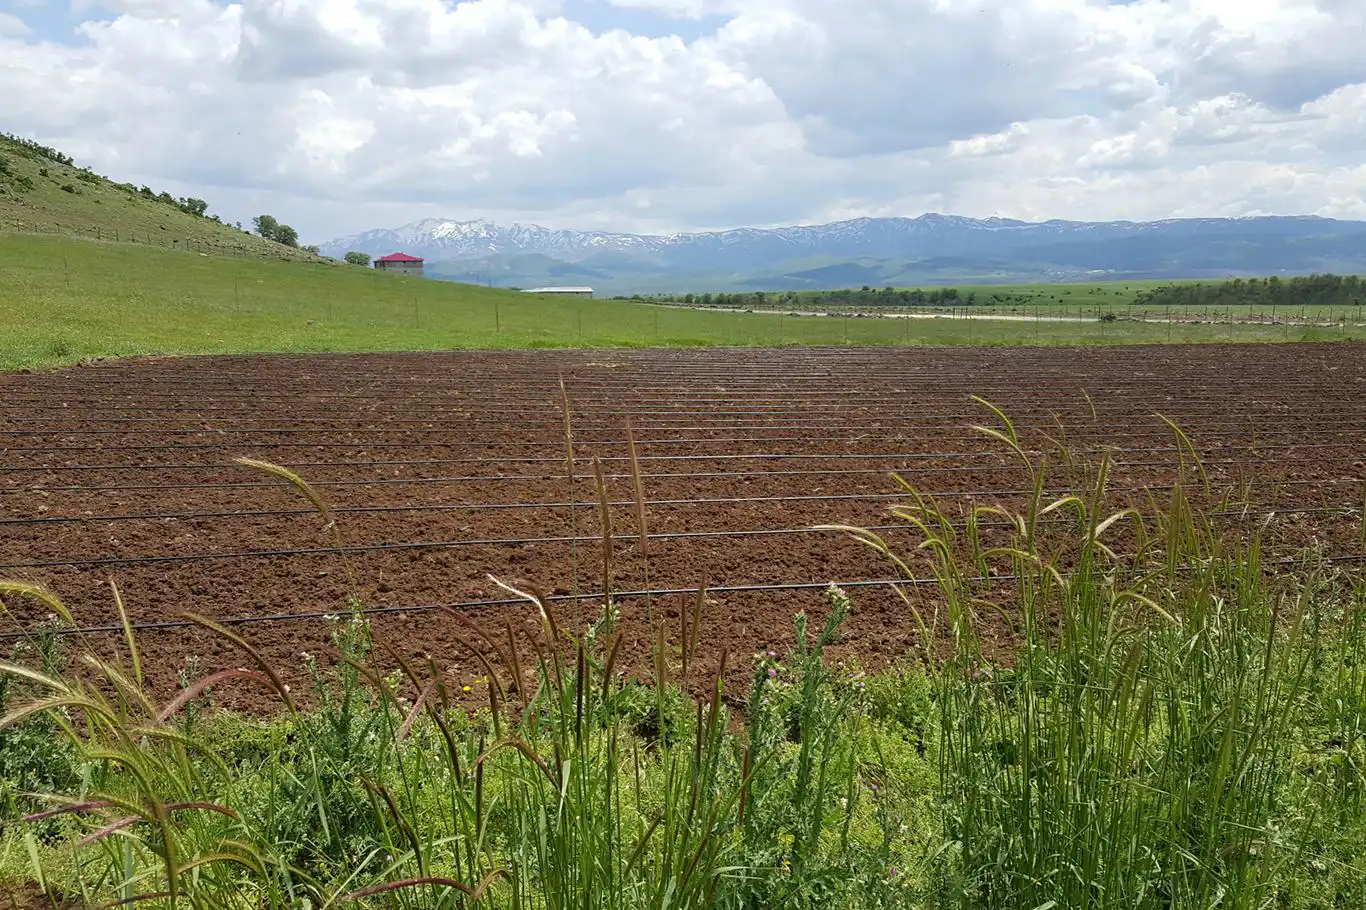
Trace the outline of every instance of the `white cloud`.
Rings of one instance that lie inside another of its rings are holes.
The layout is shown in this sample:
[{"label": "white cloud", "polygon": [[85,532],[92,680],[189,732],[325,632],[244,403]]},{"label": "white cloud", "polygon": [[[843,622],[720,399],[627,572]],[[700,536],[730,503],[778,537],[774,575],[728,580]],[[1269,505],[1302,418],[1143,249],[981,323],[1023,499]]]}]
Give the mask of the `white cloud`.
[{"label": "white cloud", "polygon": [[1366,2],[1348,0],[893,0],[599,0],[594,15],[619,8],[723,24],[703,38],[649,37],[572,22],[561,0],[81,0],[89,16],[71,45],[42,40],[17,17],[0,15],[0,96],[9,99],[5,127],[42,138],[113,176],[204,196],[233,221],[269,207],[314,239],[439,213],[609,228],[665,230],[944,210],[973,215],[1098,218],[1274,212],[1363,214],[1361,149],[1366,142],[1366,57],[1354,46],[1366,29]]},{"label": "white cloud", "polygon": [[24,21],[17,16],[9,13],[0,12],[0,39],[7,38],[21,38],[29,34],[31,30]]}]

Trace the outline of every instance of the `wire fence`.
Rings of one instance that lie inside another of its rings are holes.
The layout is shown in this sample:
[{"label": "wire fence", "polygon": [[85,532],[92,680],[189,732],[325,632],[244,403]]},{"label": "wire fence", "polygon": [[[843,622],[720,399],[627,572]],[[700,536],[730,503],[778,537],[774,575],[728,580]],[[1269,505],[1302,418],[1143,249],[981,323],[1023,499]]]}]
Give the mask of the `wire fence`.
[{"label": "wire fence", "polygon": [[1028,324],[1092,323],[1114,321],[1170,325],[1232,324],[1316,328],[1366,328],[1366,304],[1359,302],[1350,305],[1252,306],[1230,306],[1174,305],[1164,308],[1141,307],[1133,303],[1075,303],[1049,301],[1023,305],[988,303],[961,306],[888,304],[818,306],[805,301],[779,298],[739,306],[693,303],[672,299],[649,299],[643,302],[665,307],[739,313],[764,313],[797,317],[921,319],[934,318],[973,321],[1007,321]]}]

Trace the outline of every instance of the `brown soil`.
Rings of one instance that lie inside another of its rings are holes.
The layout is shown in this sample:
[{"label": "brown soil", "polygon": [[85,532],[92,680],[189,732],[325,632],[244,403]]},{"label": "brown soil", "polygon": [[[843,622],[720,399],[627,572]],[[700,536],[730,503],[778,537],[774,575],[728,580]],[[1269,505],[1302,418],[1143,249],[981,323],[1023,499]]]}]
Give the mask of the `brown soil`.
[{"label": "brown soil", "polygon": [[[429,655],[464,679],[482,675],[457,640],[468,633],[446,612],[424,606],[506,598],[487,576],[530,581],[558,595],[601,590],[601,544],[587,538],[599,532],[591,460],[601,456],[612,501],[617,590],[859,581],[893,576],[877,555],[839,535],[803,530],[824,523],[888,525],[896,472],[950,504],[1021,501],[1022,474],[998,444],[969,429],[994,419],[969,396],[986,397],[1011,414],[1028,446],[1044,449],[1063,438],[1077,451],[1116,446],[1111,501],[1116,508],[1142,488],[1170,483],[1178,471],[1174,440],[1158,412],[1180,423],[1204,455],[1216,486],[1249,483],[1253,501],[1282,513],[1271,539],[1283,551],[1317,542],[1336,554],[1356,553],[1366,468],[1366,345],[1336,344],[1075,349],[817,349],[478,353],[354,356],[222,357],[114,362],[35,375],[0,374],[0,576],[47,583],[90,626],[117,621],[108,582],[116,579],[136,623],[178,619],[186,610],[227,619],[338,611],[347,592],[348,559],[367,605],[397,610],[374,617],[376,637],[412,656]],[[727,649],[739,684],[752,651],[790,647],[794,612],[823,610],[823,593],[815,590],[715,593],[703,616],[701,674]],[[908,610],[889,590],[853,587],[856,609],[838,653],[875,667],[907,655],[919,640]],[[153,684],[164,695],[192,655],[203,672],[244,662],[233,646],[197,629],[145,630],[141,636]],[[297,683],[302,652],[329,653],[326,622],[276,619],[236,627]],[[645,670],[656,624],[676,642],[680,611],[692,596],[621,599],[627,666]],[[293,552],[334,546],[319,518],[293,489],[231,462],[243,454],[294,467],[326,496],[347,546],[426,545],[348,554]],[[625,441],[627,418],[633,422],[648,500],[649,554],[640,548]],[[482,626],[528,634],[537,627],[532,608],[521,604],[460,608]],[[569,390],[577,460],[573,484],[567,477],[558,378]],[[13,601],[0,634],[42,618],[33,606]],[[566,625],[597,612],[595,602],[557,603]],[[791,531],[763,536],[705,537],[707,531]],[[886,534],[908,551],[916,540],[900,528]],[[117,635],[94,635],[98,647],[117,648]],[[1002,623],[995,644],[1010,647],[1009,629]]]}]

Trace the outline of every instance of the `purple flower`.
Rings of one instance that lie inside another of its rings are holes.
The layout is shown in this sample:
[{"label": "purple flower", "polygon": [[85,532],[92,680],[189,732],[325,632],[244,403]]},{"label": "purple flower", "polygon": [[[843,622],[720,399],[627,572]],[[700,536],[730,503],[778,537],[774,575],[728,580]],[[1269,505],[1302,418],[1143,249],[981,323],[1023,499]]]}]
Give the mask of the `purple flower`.
[{"label": "purple flower", "polygon": [[770,678],[774,678],[777,676],[777,672],[776,668],[769,668],[767,672]]},{"label": "purple flower", "polygon": [[777,659],[777,653],[772,650],[767,651],[767,656],[772,659]]}]

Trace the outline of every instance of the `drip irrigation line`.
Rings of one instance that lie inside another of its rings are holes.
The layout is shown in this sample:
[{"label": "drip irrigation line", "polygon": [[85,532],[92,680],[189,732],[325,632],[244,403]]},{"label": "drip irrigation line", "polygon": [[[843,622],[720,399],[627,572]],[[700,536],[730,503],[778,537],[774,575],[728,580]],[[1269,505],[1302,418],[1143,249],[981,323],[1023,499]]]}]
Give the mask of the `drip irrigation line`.
[{"label": "drip irrigation line", "polygon": [[[1000,458],[1003,454],[995,449],[951,452],[783,452],[652,455],[638,455],[635,461],[643,462],[750,461],[871,461],[894,460],[917,461],[947,459]],[[470,464],[565,464],[565,456],[498,456],[494,455],[439,459],[382,460],[346,462],[289,463],[291,467],[407,466]],[[1292,442],[1270,442],[1267,435],[1258,434],[1255,438],[1238,437],[1240,444],[1196,445],[1199,452],[1246,451],[1282,450],[1355,448],[1357,440],[1307,442],[1304,435],[1295,435]],[[160,471],[239,467],[229,462],[218,465],[179,465],[43,466],[14,466],[0,470],[8,473],[74,470],[107,471],[130,470]],[[0,491],[1,496],[29,491],[68,492],[85,490],[195,488],[195,484],[180,485],[115,485],[95,487],[30,487]],[[1178,446],[1152,446],[1140,447],[1106,446],[1099,449],[1086,449],[1074,454],[1089,456],[1107,451],[1118,454],[1161,454],[1182,451]],[[630,455],[600,455],[595,458],[604,463],[631,462]],[[576,467],[585,467],[594,459],[580,453],[575,460]],[[900,441],[891,437],[879,439],[858,438],[859,443]],[[1044,455],[1043,450],[1029,450],[1032,455]],[[1135,438],[1146,438],[1148,434],[1128,434]],[[762,441],[785,441],[779,437]],[[267,447],[253,444],[250,448]],[[963,438],[983,438],[974,435]],[[562,474],[550,475],[562,479]]]},{"label": "drip irrigation line", "polygon": [[[703,363],[692,369],[687,362],[639,361],[625,365],[628,371],[618,376],[580,374],[582,368],[597,369],[591,363],[564,361],[530,374],[523,368],[498,371],[499,361],[515,362],[504,355],[480,371],[480,379],[469,379],[436,370],[418,370],[405,373],[313,373],[291,370],[287,377],[255,370],[230,370],[159,372],[143,368],[141,377],[69,372],[60,376],[62,393],[85,389],[104,397],[154,392],[172,396],[183,390],[230,395],[266,391],[283,395],[275,380],[304,381],[318,397],[349,399],[401,385],[435,392],[488,391],[484,378],[498,379],[500,389],[535,390],[552,399],[560,376],[572,390],[609,392],[694,388],[697,381],[725,381],[719,392],[733,392],[736,385],[762,385],[771,390],[775,381],[787,386],[799,383],[821,383],[820,393],[833,383],[845,383],[830,390],[832,394],[866,387],[851,366],[876,365],[877,388],[892,389],[900,383],[953,389],[1026,380],[1040,388],[1074,389],[1084,385],[1071,367],[1034,366],[973,372],[971,379],[962,379],[960,365],[951,363],[899,364],[884,356],[860,357],[851,352],[807,362],[770,351],[780,363],[747,363],[731,355],[713,366]],[[1208,383],[1209,375],[1198,367],[1228,364],[1223,351],[1221,358],[1183,357],[1184,363],[1144,369],[1117,359],[1086,364],[1095,373],[1086,377],[1093,383],[1106,382],[1123,389],[1149,381],[1178,379]],[[1322,380],[1321,365],[1297,359],[1286,362],[1278,378],[1307,382]],[[44,388],[44,375],[13,383]]]},{"label": "drip irrigation line", "polygon": [[[168,563],[352,555],[372,553],[453,549],[463,547],[514,547],[551,544],[601,544],[602,535],[562,535],[556,536],[418,541],[289,549],[234,551],[211,553],[174,554],[45,561],[0,564],[0,570],[55,568],[86,568]],[[799,535],[828,532],[814,526],[793,528],[757,529],[719,531],[661,532],[647,534],[647,541],[666,541],[709,539],[744,539]],[[1349,508],[1316,507],[1305,509],[1261,511],[1227,510],[1206,513],[1212,517],[1242,521],[1266,519],[1274,515],[1336,514],[1347,518],[1358,519]],[[864,530],[876,532],[912,531],[914,526],[900,523],[862,526]],[[640,540],[640,534],[620,533],[612,536],[613,543],[629,544]],[[1014,527],[1009,522],[1001,521],[978,522],[977,528],[989,529]],[[1068,519],[1056,519],[1053,523],[1064,523]]]},{"label": "drip irrigation line", "polygon": [[[383,426],[335,424],[319,427],[301,427],[293,425],[217,427],[203,423],[184,427],[92,428],[85,426],[64,425],[0,430],[0,437],[25,438],[40,436],[133,436],[207,433],[241,435],[387,434],[416,436],[460,432],[478,428],[542,430],[548,441],[561,438],[564,418],[516,421],[492,417],[482,419]],[[632,411],[620,411],[621,418],[633,417],[638,428],[649,431],[663,430],[700,432],[751,427],[764,430],[840,429],[844,431],[901,429],[928,431],[966,429],[961,421],[987,422],[990,415],[978,414],[886,417],[871,426],[848,426],[840,414],[813,420],[805,410],[796,409],[780,414],[728,413],[670,414],[665,417],[720,417],[728,419],[685,424],[657,421]],[[1258,427],[1273,423],[1319,427],[1323,424],[1324,413],[1285,412],[1258,416]],[[1227,415],[1227,406],[1213,411],[1194,413],[1163,413],[1179,425],[1188,418],[1200,419],[1199,427],[1230,425],[1244,427],[1254,422],[1251,417],[1242,420],[1203,422],[1206,417]],[[1111,422],[1089,421],[1080,416],[1077,424],[1063,426],[1063,432],[1098,431],[1134,427],[1136,418]],[[1059,431],[1057,422],[1015,423],[1015,429]],[[764,424],[766,418],[786,418],[794,414],[808,418],[803,424]],[[1153,412],[1148,414],[1155,428],[1164,426]],[[573,425],[580,428],[596,422],[580,420]],[[950,423],[922,423],[925,419],[955,421]],[[1334,417],[1336,427],[1343,425],[1342,417]],[[1361,427],[1359,420],[1348,424],[1353,429]],[[605,425],[617,426],[617,421],[600,421]]]},{"label": "drip irrigation line", "polygon": [[[999,469],[999,464],[982,465],[918,466],[899,468],[823,469],[798,470],[706,472],[667,472],[641,473],[642,480],[692,480],[751,477],[826,476],[876,475],[881,474],[931,475],[967,473]],[[291,487],[290,483],[283,481],[212,481],[208,482],[169,484],[127,484],[88,486],[36,486],[0,491],[0,495],[18,496],[33,493],[149,492],[199,490],[235,490]],[[338,488],[384,486],[423,486],[437,484],[464,484],[486,482],[567,482],[567,475],[514,475],[445,475],[430,477],[375,478],[356,480],[309,480],[309,485],[318,488]],[[1227,468],[1251,467],[1260,464],[1260,459],[1211,459],[1200,462],[1206,467]],[[1114,468],[1172,468],[1168,461],[1111,461]],[[631,479],[635,474],[619,474],[604,475],[608,479]],[[593,479],[587,474],[576,476],[575,481],[587,482]]]},{"label": "drip irrigation line", "polygon": [[[624,402],[615,396],[613,407],[590,407],[581,399],[571,402],[571,414],[580,419],[661,415],[690,416],[740,416],[827,412],[844,413],[851,409],[885,411],[905,404],[905,393],[886,395],[852,391],[809,398],[798,395],[728,398],[698,398],[682,394]],[[153,406],[144,402],[123,405],[97,400],[73,408],[71,398],[63,396],[60,412],[98,413],[86,422],[100,424],[164,424],[177,419],[220,420],[230,417],[280,417],[293,424],[303,422],[336,422],[338,408],[300,411],[297,396],[282,397],[285,408],[259,407],[260,400],[273,400],[273,396],[253,396],[251,404],[231,405]],[[392,398],[375,398],[373,406],[345,409],[347,415],[372,415],[385,418],[419,416],[423,424],[448,417],[467,418],[483,412],[507,410],[519,401],[533,400],[558,413],[563,405],[558,397],[522,399],[504,393],[486,397],[435,402],[427,400],[423,407],[393,407]],[[52,401],[34,397],[32,404],[15,405],[23,400],[11,397],[6,400],[6,420],[44,427],[69,418],[55,416]],[[1276,391],[1296,394],[1242,402],[1244,406],[1265,409],[1291,406],[1296,398],[1321,390],[1320,382],[1299,387],[1277,384]],[[1063,407],[1082,413],[1090,412],[1074,395],[1053,400],[1033,395],[1021,410],[1046,412]],[[1099,389],[1089,393],[1108,405],[1121,390]],[[974,413],[950,412],[933,416],[968,420]],[[1186,412],[1191,416],[1221,412],[1213,407]],[[1246,391],[1246,383],[1231,383],[1225,391]],[[1153,391],[1147,386],[1122,391],[1142,391],[1144,400]],[[136,412],[144,416],[107,416],[112,412]],[[1201,392],[1207,395],[1218,390],[1205,387]],[[26,416],[33,411],[42,416]]]},{"label": "drip irrigation line", "polygon": [[[816,351],[816,356],[805,356],[810,349],[804,348],[797,357],[791,349],[727,349],[723,357],[711,358],[692,351],[681,357],[629,358],[610,351],[597,352],[614,360],[613,369],[627,367],[629,379],[605,374],[600,365],[581,355],[524,359],[503,351],[492,357],[422,355],[428,369],[359,371],[350,363],[343,377],[328,370],[300,371],[298,358],[292,359],[286,376],[260,370],[260,363],[241,362],[252,369],[236,370],[220,361],[205,369],[202,358],[182,369],[158,370],[139,364],[138,375],[129,376],[116,369],[61,374],[65,387],[144,392],[153,389],[171,392],[181,389],[229,394],[261,391],[270,380],[285,378],[340,389],[333,397],[350,397],[352,391],[400,386],[417,386],[429,389],[480,389],[482,384],[434,368],[452,364],[478,368],[507,387],[544,389],[555,384],[559,376],[578,389],[633,390],[644,384],[668,390],[684,382],[724,380],[728,388],[737,383],[823,381],[848,381],[857,366],[875,366],[883,386],[900,380],[941,385],[968,385],[952,378],[955,365],[941,351],[871,348]],[[1157,363],[1153,357],[1122,372],[1115,369],[1119,357],[1108,361],[1086,356],[1089,368],[1107,371],[1101,375],[1113,382],[1170,379],[1176,366],[1176,377],[1204,381],[1207,377],[1200,366],[1225,365],[1228,348],[1220,345],[1218,350],[1184,353],[1181,364]],[[972,374],[975,382],[1007,382],[1024,378],[1038,385],[1051,381],[1061,387],[1078,386],[1073,370],[1040,365],[1037,353],[1029,351],[1025,367]],[[1290,353],[1275,351],[1264,356],[1278,360],[1286,353],[1283,376],[1318,378],[1322,357],[1309,364]],[[1004,353],[1000,357],[1019,361],[1020,356]]]},{"label": "drip irrigation line", "polygon": [[[563,442],[562,437],[531,442],[465,443],[435,442],[410,443],[390,442],[275,442],[253,441],[248,444],[254,449],[410,449],[414,448],[485,451],[494,447],[514,449],[543,449]],[[904,441],[904,435],[874,437],[848,434],[872,430],[886,431],[889,427],[848,427],[845,434],[835,436],[791,435],[720,438],[716,437],[637,439],[637,446],[643,448],[648,445],[717,444],[788,441],[844,441],[875,442]],[[41,455],[76,452],[144,452],[241,449],[242,443],[176,443],[141,445],[52,446],[22,447],[0,446],[0,454],[17,455]],[[1306,437],[1302,432],[1290,430],[1263,432],[1259,428],[1251,435],[1223,429],[1212,435],[1226,438],[1247,439],[1255,446],[1260,439],[1291,435],[1300,440]],[[563,456],[520,457],[516,456],[487,456],[448,459],[451,463],[505,461],[509,462],[564,461]],[[576,440],[576,447],[625,445],[627,440]],[[1109,446],[1115,451],[1177,451],[1175,446],[1144,448]],[[1358,445],[1358,440],[1354,438],[1343,443],[1300,443],[1307,446],[1342,447]],[[980,434],[963,433],[939,438],[985,440]],[[1144,438],[1154,435],[1150,433],[1112,434],[1105,438]],[[916,453],[914,457],[950,456],[958,453]],[[625,456],[603,456],[603,460],[625,460]],[[1315,435],[1331,435],[1334,431],[1319,430]],[[770,427],[765,429],[805,429],[800,427]],[[690,456],[698,458],[723,456]]]},{"label": "drip irrigation line", "polygon": [[[317,515],[317,510],[310,508],[260,510],[87,516],[63,516],[0,520],[0,525],[31,525],[97,522],[226,520],[307,515]],[[328,510],[332,515],[367,514],[469,512],[544,509],[598,509],[598,501],[544,502],[445,504],[409,504],[386,506],[333,507]],[[697,499],[647,500],[645,506],[686,506],[769,502],[876,500],[903,498],[908,494],[903,493],[746,497],[724,497]],[[985,490],[981,491],[951,491],[933,494],[936,499],[971,498],[995,495],[1029,495],[1033,490]],[[1271,486],[1334,486],[1354,482],[1326,480],[1302,480],[1275,481]],[[1171,483],[1135,489],[1111,490],[1116,493],[1160,492],[1170,490]],[[634,500],[609,501],[609,507],[627,508],[636,506]]]},{"label": "drip irrigation line", "polygon": [[[83,568],[166,563],[292,557],[308,557],[422,550],[433,550],[477,546],[493,547],[550,544],[601,544],[602,536],[583,535],[520,538],[425,541],[292,549],[142,556],[0,564],[0,570],[48,568]],[[648,541],[667,541],[685,539],[737,539],[795,535],[813,533],[815,528],[762,529],[731,531],[666,532],[647,534]],[[874,531],[913,530],[909,525],[881,525],[867,528]],[[640,539],[638,534],[614,534],[613,543],[629,543]]]},{"label": "drip irrigation line", "polygon": [[[1161,382],[1204,390],[1237,386],[1231,377],[1212,377],[1202,368],[1215,364],[1187,356],[1183,364],[1144,371],[1110,360],[1086,365],[1092,371],[1080,380],[1073,366],[974,371],[966,380],[943,368],[962,370],[957,364],[904,369],[881,358],[863,358],[878,368],[876,373],[861,374],[848,368],[859,359],[845,354],[829,361],[833,369],[806,370],[786,364],[771,366],[736,363],[731,359],[714,369],[691,370],[676,361],[652,370],[650,364],[636,364],[620,378],[576,374],[573,363],[528,376],[524,371],[481,371],[477,380],[430,371],[405,374],[349,374],[340,382],[331,374],[290,373],[289,382],[306,384],[309,398],[346,401],[372,401],[397,388],[433,396],[457,397],[491,395],[496,387],[521,400],[556,400],[561,376],[568,390],[580,396],[656,393],[666,397],[677,391],[712,397],[743,394],[753,389],[776,397],[801,394],[817,397],[868,391],[891,392],[914,388],[969,392],[984,386],[1013,386],[1021,381],[1041,390],[1078,390],[1121,391]],[[28,387],[20,396],[25,399],[83,394],[98,401],[122,398],[169,398],[210,395],[291,398],[276,376],[253,371],[244,374],[222,371],[185,373],[171,382],[152,375],[133,377],[67,373],[50,393],[42,376],[11,383]],[[1322,364],[1298,360],[1273,367],[1279,387],[1296,388],[1323,382]],[[722,380],[725,385],[708,388],[697,384]],[[1227,367],[1226,358],[1215,363]]]},{"label": "drip irrigation line", "polygon": [[[371,459],[336,461],[291,461],[288,466],[293,469],[436,466],[475,463],[524,463],[565,462],[566,458],[546,456],[525,460],[511,457],[484,456],[482,457],[414,459]],[[238,470],[240,466],[231,462],[207,463],[32,465],[0,465],[0,473],[75,472]],[[895,453],[871,453],[864,456],[846,454],[800,453],[804,458],[865,458],[869,460],[900,459],[909,460],[1003,458],[1001,452],[976,450],[961,452]],[[1312,448],[1346,448],[1355,446],[1355,442],[1301,442],[1267,443],[1259,439],[1254,444],[1257,451]],[[831,470],[798,472],[748,472],[685,474],[645,474],[644,477],[738,476],[767,473],[860,473],[856,471]],[[1113,454],[1158,454],[1185,451],[1179,446],[1158,446],[1154,447],[1108,447]],[[475,475],[451,480],[565,479],[565,474],[541,475]],[[728,456],[689,455],[685,456],[638,456],[637,460],[697,460],[726,457],[758,458],[750,455]],[[1248,445],[1196,446],[1199,452],[1247,451]],[[803,437],[802,441],[848,441],[848,437]],[[1101,450],[1087,449],[1071,452],[1075,457],[1101,454]],[[601,461],[630,461],[629,456],[598,456]],[[629,474],[608,474],[609,480],[634,476]],[[592,459],[580,456],[575,458],[576,466]],[[1046,454],[1039,450],[1029,450],[1029,454],[1038,456]],[[598,443],[576,443],[581,448]],[[708,440],[680,440],[679,442],[712,441]],[[720,442],[749,440],[716,440]]]},{"label": "drip irrigation line", "polygon": [[[592,407],[582,398],[571,400],[571,414],[583,418],[662,414],[693,415],[745,415],[770,413],[843,411],[852,406],[871,410],[904,405],[904,395],[871,395],[852,390],[848,394],[825,396],[815,399],[794,395],[789,396],[724,398],[700,398],[683,395],[640,399],[624,402],[616,398],[612,407]],[[204,405],[167,407],[143,403],[122,405],[95,400],[73,409],[71,399],[64,397],[60,411],[82,413],[93,411],[99,414],[89,422],[110,424],[164,422],[174,419],[156,414],[188,414],[197,419],[212,414],[280,417],[290,421],[335,421],[340,408],[300,410],[297,396],[283,399],[287,407],[271,408],[256,406],[263,399],[253,398],[253,403],[229,407]],[[391,399],[377,398],[373,406],[347,408],[342,413],[384,416],[421,415],[426,423],[449,415],[464,416],[509,408],[528,400],[500,393],[483,398],[456,399],[445,401],[424,400],[424,407],[394,407]],[[64,419],[54,414],[53,402],[37,399],[30,405],[16,406],[15,398],[6,400],[8,419],[41,424]],[[557,396],[533,399],[548,411],[560,412],[563,403]],[[1052,400],[1036,397],[1029,399],[1028,410],[1046,410]],[[1088,410],[1074,396],[1057,402],[1079,410]],[[136,412],[142,416],[110,416],[112,412]],[[1097,394],[1104,394],[1115,390],[1098,390]],[[26,416],[31,411],[40,416]],[[951,413],[944,416],[965,416]]]},{"label": "drip irrigation line", "polygon": [[[933,587],[940,583],[936,578],[913,578],[909,579],[875,579],[821,582],[796,582],[645,589],[612,592],[614,600],[709,594],[739,594],[793,591],[827,590],[832,585],[847,589],[879,587],[902,588]],[[441,610],[464,610],[529,604],[525,598],[500,598],[494,599],[396,606],[368,607],[353,611],[338,609],[331,610],[215,618],[214,622],[226,626],[318,620],[358,613],[367,616],[419,613]],[[1366,563],[1364,555],[1323,556],[1316,560],[1289,559],[1262,561],[1262,566],[1277,566],[1289,568],[1327,563]],[[134,633],[185,629],[199,627],[196,623],[186,620],[165,620],[128,624]],[[126,628],[119,624],[53,630],[52,634],[63,636],[123,633]],[[544,598],[549,603],[604,601],[607,596],[601,592],[575,594],[549,595]],[[978,576],[966,580],[974,583],[994,583],[1020,580],[1013,574]],[[0,633],[0,640],[13,640],[31,636],[30,629]]]}]

